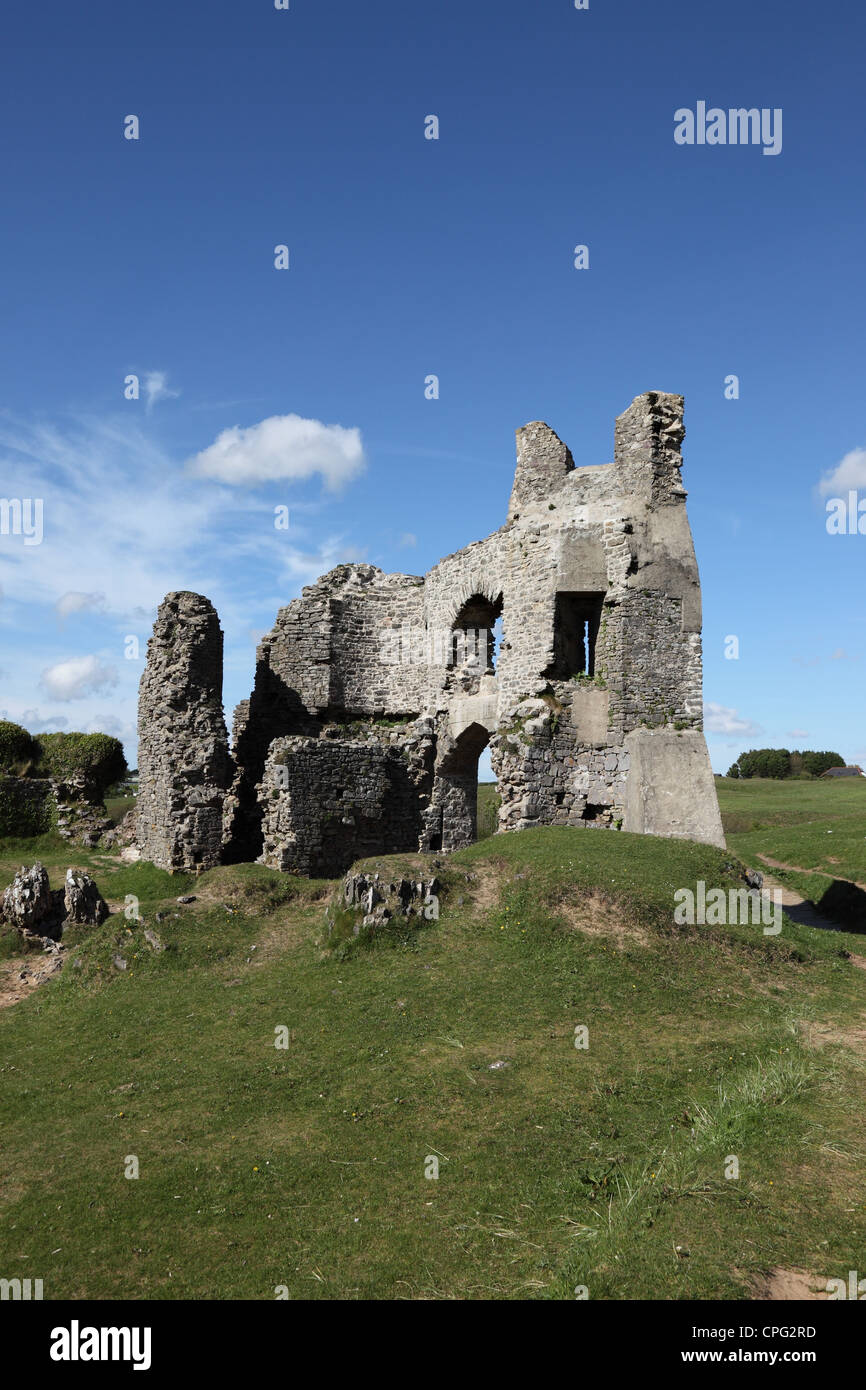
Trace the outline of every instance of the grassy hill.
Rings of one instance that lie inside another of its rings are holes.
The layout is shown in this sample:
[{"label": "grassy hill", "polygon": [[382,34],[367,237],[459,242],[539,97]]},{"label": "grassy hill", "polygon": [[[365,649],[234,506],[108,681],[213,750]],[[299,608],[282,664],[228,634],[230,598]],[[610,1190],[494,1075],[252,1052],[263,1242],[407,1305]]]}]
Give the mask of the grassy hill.
[{"label": "grassy hill", "polygon": [[[259,866],[222,867],[191,881],[105,855],[75,852],[119,910],[129,893],[141,900],[139,924],[115,912],[103,926],[70,934],[63,973],[0,1015],[0,1273],[43,1278],[46,1298],[272,1298],[280,1285],[295,1299],[573,1298],[579,1285],[601,1299],[752,1297],[768,1269],[804,1268],[821,1283],[862,1265],[866,1215],[863,1140],[865,939],[786,923],[778,938],[751,927],[673,927],[672,892],[697,881],[730,887],[737,872],[731,855],[690,843],[583,830],[547,829],[491,838],[440,862],[441,915],[419,928],[329,944],[325,915],[336,884],[277,875]],[[816,783],[772,787],[721,787],[726,813],[752,819],[730,837],[742,855],[779,850]],[[37,844],[0,844],[0,883],[39,853],[59,885],[70,851],[47,839]],[[834,802],[856,869],[856,821],[866,837],[866,808]],[[17,942],[6,936],[4,968],[18,968]],[[577,1026],[588,1028],[588,1048],[574,1047]],[[290,1031],[287,1051],[273,1046],[280,1027]],[[732,1154],[739,1160],[739,1179],[726,1178]],[[145,927],[157,934],[162,951],[145,943]],[[807,801],[819,820],[831,803]],[[123,1176],[135,1156],[140,1178]]]}]

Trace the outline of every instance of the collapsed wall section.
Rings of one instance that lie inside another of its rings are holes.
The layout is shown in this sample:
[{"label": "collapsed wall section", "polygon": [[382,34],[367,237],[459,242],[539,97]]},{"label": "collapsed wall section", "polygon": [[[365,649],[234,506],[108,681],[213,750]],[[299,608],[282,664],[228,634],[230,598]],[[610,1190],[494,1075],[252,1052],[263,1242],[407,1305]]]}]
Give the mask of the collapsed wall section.
[{"label": "collapsed wall section", "polygon": [[320,738],[290,737],[273,741],[258,790],[262,816],[263,846],[260,862],[279,870],[314,876],[331,876],[341,873],[355,861],[375,854],[417,851],[432,782],[433,739],[429,721],[419,721],[400,730],[369,729],[364,736],[345,736],[331,725]]}]

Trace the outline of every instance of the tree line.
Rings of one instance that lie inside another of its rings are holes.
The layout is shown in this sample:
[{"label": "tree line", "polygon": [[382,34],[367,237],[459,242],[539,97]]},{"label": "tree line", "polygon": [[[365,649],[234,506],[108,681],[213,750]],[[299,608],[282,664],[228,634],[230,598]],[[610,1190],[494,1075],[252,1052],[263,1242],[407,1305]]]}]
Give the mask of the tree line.
[{"label": "tree line", "polygon": [[846,766],[845,760],[836,752],[828,751],[773,749],[761,749],[742,752],[726,773],[729,778],[764,778],[785,779],[795,777],[818,777],[831,768]]}]

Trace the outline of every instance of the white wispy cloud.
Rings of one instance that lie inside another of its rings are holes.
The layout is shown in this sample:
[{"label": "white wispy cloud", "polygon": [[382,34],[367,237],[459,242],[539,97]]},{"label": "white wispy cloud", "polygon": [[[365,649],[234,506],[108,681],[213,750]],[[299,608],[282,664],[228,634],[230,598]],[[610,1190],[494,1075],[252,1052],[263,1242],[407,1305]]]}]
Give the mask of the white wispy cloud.
[{"label": "white wispy cloud", "polygon": [[[58,630],[82,617],[88,620],[87,652],[97,652],[103,666],[116,662],[118,685],[111,688],[111,712],[126,732],[128,756],[134,756],[135,708],[147,641],[158,604],[169,590],[189,589],[207,595],[216,606],[225,635],[226,708],[250,693],[254,664],[248,634],[251,627],[268,631],[278,610],[311,582],[340,563],[367,558],[342,535],[315,536],[295,516],[321,517],[328,502],[293,504],[291,533],[275,531],[273,501],[190,473],[147,433],[146,417],[121,411],[110,417],[66,416],[58,422],[23,420],[0,410],[0,462],[7,494],[44,499],[44,540],[37,547],[9,542],[0,549],[0,572],[4,678],[2,694],[9,718],[33,728],[107,728],[102,710],[106,696],[98,690],[76,696],[74,724],[52,714],[48,699],[57,699],[45,685],[42,709],[36,709],[42,674],[64,665],[72,654],[67,638],[58,639]],[[140,660],[127,660],[126,634],[139,637]]]},{"label": "white wispy cloud", "polygon": [[52,698],[62,701],[69,701],[86,697],[95,693],[102,693],[118,684],[118,676],[116,668],[103,662],[94,654],[69,658],[45,669],[40,678],[40,684]]},{"label": "white wispy cloud", "polygon": [[856,448],[845,455],[836,467],[824,474],[818,486],[819,494],[825,497],[831,495],[838,496],[850,490],[866,489],[866,448]]},{"label": "white wispy cloud", "polygon": [[105,594],[100,592],[86,593],[79,591],[68,591],[54,604],[59,618],[64,619],[74,613],[89,611],[103,611],[106,605]]},{"label": "white wispy cloud", "polygon": [[212,444],[188,461],[187,468],[195,476],[213,478],[230,485],[250,485],[279,480],[303,480],[320,474],[328,490],[336,491],[364,470],[366,463],[360,432],[357,428],[346,428],[291,414],[283,416],[273,416],[247,428],[235,426],[223,431]]},{"label": "white wispy cloud", "polygon": [[738,710],[713,702],[705,702],[703,707],[705,731],[709,733],[724,735],[736,734],[745,737],[753,737],[761,732],[760,726],[738,714]]},{"label": "white wispy cloud", "polygon": [[15,721],[21,724],[32,734],[47,732],[61,732],[68,728],[69,720],[64,716],[54,715],[42,716],[38,708],[27,708],[18,715]]},{"label": "white wispy cloud", "polygon": [[146,409],[148,414],[157,402],[163,399],[180,397],[180,390],[168,388],[168,376],[166,372],[160,371],[150,371],[145,376],[144,385],[146,397]]}]

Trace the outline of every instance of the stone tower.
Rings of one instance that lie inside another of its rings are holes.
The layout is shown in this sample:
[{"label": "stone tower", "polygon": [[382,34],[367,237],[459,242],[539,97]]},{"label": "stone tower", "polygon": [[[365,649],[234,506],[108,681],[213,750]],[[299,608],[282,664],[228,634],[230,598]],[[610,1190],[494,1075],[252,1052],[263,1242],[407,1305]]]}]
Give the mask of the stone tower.
[{"label": "stone tower", "polygon": [[223,638],[216,611],[206,598],[188,591],[169,593],[159,608],[139,692],[139,793],[136,810],[137,838],[142,857],[168,870],[196,870],[220,863],[224,796],[231,779],[231,763],[222,706]]}]

